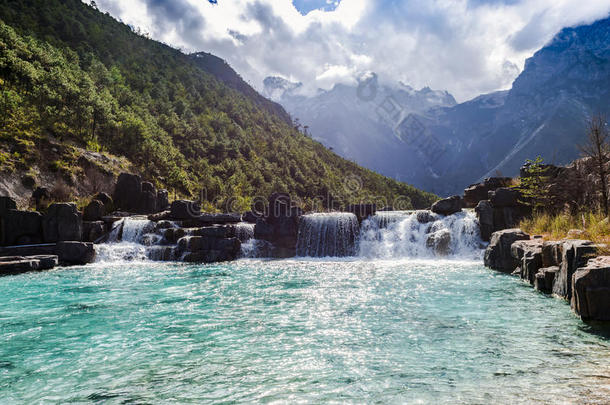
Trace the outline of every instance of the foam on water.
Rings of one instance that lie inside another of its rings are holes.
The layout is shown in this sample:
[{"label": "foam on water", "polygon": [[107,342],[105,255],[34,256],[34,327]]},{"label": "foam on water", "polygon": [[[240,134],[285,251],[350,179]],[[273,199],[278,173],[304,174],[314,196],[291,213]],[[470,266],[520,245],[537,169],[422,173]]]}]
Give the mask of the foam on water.
[{"label": "foam on water", "polygon": [[173,248],[169,246],[162,246],[163,237],[155,232],[155,223],[146,219],[134,218],[125,218],[120,223],[115,225],[109,236],[107,243],[99,244],[95,245],[96,255],[96,262],[100,263],[109,262],[132,262],[152,260],[174,260],[178,259],[173,256]]},{"label": "foam on water", "polygon": [[[395,258],[420,258],[444,256],[471,259],[481,258],[484,246],[481,240],[478,222],[474,213],[465,211],[449,216],[443,216],[425,211],[414,212],[401,211],[397,212],[379,212],[375,215],[363,221],[360,236],[358,256],[366,258],[384,259]],[[436,240],[445,240],[447,249],[439,249]]]}]

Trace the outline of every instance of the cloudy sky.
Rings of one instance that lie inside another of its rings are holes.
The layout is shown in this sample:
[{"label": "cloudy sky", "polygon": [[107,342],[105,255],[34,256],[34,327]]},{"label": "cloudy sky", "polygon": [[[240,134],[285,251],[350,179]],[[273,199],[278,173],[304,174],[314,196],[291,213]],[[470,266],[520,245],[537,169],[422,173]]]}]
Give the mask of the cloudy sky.
[{"label": "cloudy sky", "polygon": [[304,83],[308,89],[329,88],[336,83],[351,83],[362,72],[375,71],[383,81],[401,81],[418,88],[425,86],[448,90],[461,102],[483,93],[508,88],[523,67],[525,59],[546,43],[563,27],[586,23],[608,16],[610,12],[610,0],[242,0],[217,0],[215,4],[207,0],[96,0],[100,9],[164,42],[187,52],[202,51],[210,52],[225,59],[253,86],[260,89],[265,76],[275,75]]}]

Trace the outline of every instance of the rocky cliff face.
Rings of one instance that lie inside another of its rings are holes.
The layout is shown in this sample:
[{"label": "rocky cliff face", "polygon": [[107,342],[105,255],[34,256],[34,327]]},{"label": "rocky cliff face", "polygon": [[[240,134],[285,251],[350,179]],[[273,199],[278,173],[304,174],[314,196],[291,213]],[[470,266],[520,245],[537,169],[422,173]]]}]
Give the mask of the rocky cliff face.
[{"label": "rocky cliff face", "polygon": [[448,145],[448,154],[436,171],[444,174],[445,183],[439,185],[441,194],[454,191],[470,181],[499,174],[514,176],[525,159],[531,159],[541,154],[548,163],[565,164],[579,156],[577,144],[584,142],[587,121],[590,116],[598,113],[607,114],[610,110],[610,18],[588,26],[564,29],[548,44],[527,61],[524,71],[515,81],[510,91],[483,96],[455,107],[438,111],[428,124],[433,132]]}]

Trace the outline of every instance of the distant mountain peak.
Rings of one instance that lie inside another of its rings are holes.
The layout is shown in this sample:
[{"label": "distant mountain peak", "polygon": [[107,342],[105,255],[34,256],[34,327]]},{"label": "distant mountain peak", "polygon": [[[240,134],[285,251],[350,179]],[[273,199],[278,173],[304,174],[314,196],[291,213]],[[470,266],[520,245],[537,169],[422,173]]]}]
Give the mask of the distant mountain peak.
[{"label": "distant mountain peak", "polygon": [[302,87],[302,82],[293,82],[279,76],[268,76],[263,81],[263,95],[275,101],[279,101],[286,95],[292,95],[294,91]]}]

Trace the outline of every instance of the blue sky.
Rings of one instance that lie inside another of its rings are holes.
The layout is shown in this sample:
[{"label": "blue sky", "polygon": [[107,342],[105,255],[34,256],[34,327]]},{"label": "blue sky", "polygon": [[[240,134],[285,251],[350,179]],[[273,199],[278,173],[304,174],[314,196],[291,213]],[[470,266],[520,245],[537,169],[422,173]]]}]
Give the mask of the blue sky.
[{"label": "blue sky", "polygon": [[300,14],[306,14],[311,11],[318,9],[322,9],[326,11],[331,11],[335,9],[339,2],[338,0],[293,0],[293,3],[297,9],[302,13]]},{"label": "blue sky", "polygon": [[592,22],[607,17],[610,12],[610,0],[305,0],[218,0],[216,4],[201,0],[96,0],[99,8],[157,39],[187,52],[206,51],[225,59],[239,73],[256,88],[261,89],[263,79],[268,76],[280,76],[288,80],[302,82],[304,91],[313,92],[320,88],[328,89],[337,83],[354,84],[361,75],[372,71],[378,74],[380,81],[388,83],[404,82],[418,89],[427,86],[439,90],[448,90],[460,102],[493,91],[507,89],[522,70],[526,59],[552,39],[563,27]]}]

